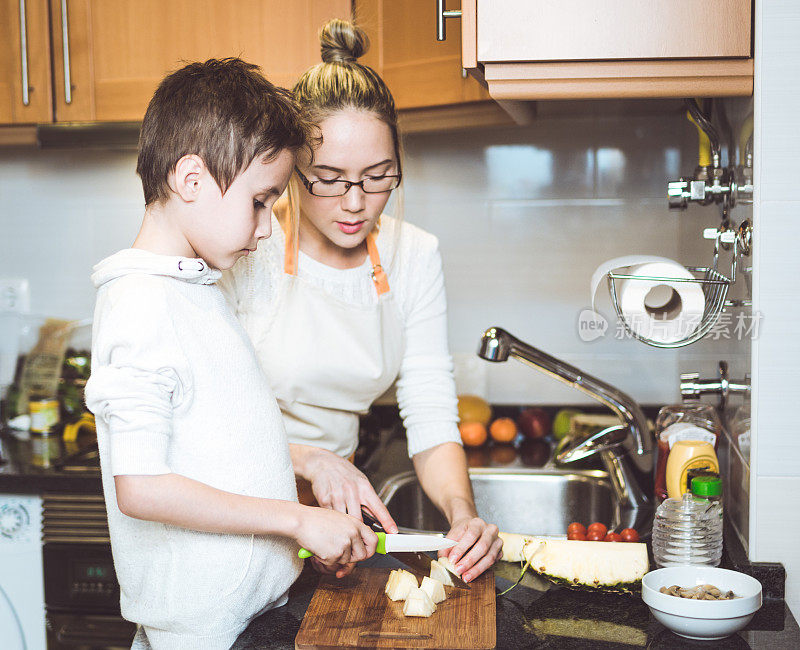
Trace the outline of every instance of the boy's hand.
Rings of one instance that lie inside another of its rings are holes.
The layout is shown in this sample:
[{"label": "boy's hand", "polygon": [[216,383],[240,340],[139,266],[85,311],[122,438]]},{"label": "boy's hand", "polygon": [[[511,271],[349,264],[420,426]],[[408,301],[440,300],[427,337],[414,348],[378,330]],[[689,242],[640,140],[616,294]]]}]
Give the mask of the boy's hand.
[{"label": "boy's hand", "polygon": [[319,572],[326,575],[335,575],[339,580],[352,572],[356,565],[356,563],[340,564],[329,566],[323,565],[317,558],[313,557],[310,560],[315,569]]},{"label": "boy's hand", "polygon": [[316,449],[305,458],[304,473],[307,479],[311,481],[313,494],[321,507],[349,514],[361,521],[361,505],[365,506],[376,518],[388,534],[398,532],[397,526],[385,506],[381,501],[366,476],[349,461],[327,450]]},{"label": "boy's hand", "polygon": [[304,548],[314,554],[315,566],[324,568],[324,572],[335,572],[339,578],[350,572],[353,564],[374,555],[378,541],[377,535],[362,522],[348,515],[328,509],[312,507],[303,507],[303,514],[296,537],[297,542]]}]

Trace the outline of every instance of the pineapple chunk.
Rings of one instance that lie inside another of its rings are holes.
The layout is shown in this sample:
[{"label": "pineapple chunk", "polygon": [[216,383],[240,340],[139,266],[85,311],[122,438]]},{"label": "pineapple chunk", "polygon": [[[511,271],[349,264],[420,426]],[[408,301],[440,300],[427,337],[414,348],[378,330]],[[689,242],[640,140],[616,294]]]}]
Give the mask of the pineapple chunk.
[{"label": "pineapple chunk", "polygon": [[437,560],[439,564],[445,568],[450,572],[455,575],[460,577],[460,573],[453,564],[450,560],[449,557],[445,556]]},{"label": "pineapple chunk", "polygon": [[391,600],[396,601],[405,600],[411,590],[418,588],[418,584],[415,576],[409,572],[404,570],[396,570],[391,572],[390,576],[385,589],[385,593]]},{"label": "pineapple chunk", "polygon": [[393,592],[397,581],[397,576],[400,570],[392,570],[387,581],[385,588],[385,594],[388,595]]},{"label": "pineapple chunk", "polygon": [[426,592],[433,602],[437,604],[445,600],[446,596],[443,584],[438,580],[425,576],[422,581],[421,589]]},{"label": "pineapple chunk", "polygon": [[414,588],[408,594],[403,609],[404,616],[429,617],[436,610],[436,606],[427,593],[420,588]]},{"label": "pineapple chunk", "polygon": [[446,568],[436,560],[431,561],[431,568],[430,577],[435,580],[437,580],[444,585],[451,586],[454,584]]}]

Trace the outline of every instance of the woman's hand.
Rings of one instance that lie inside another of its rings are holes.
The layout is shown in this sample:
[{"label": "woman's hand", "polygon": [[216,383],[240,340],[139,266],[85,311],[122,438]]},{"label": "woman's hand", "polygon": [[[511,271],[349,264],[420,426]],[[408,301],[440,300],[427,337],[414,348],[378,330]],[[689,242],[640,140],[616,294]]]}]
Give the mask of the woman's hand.
[{"label": "woman's hand", "polygon": [[477,516],[464,450],[460,445],[454,442],[447,442],[417,453],[412,459],[421,484],[426,494],[445,515],[452,526],[446,537],[459,542],[453,548],[438,552],[440,557],[448,556],[466,582],[474,580],[497,560],[502,550],[502,541],[498,536],[497,525],[489,524]]},{"label": "woman's hand", "polygon": [[397,533],[397,526],[385,506],[381,501],[366,476],[350,462],[331,452],[321,449],[315,449],[306,455],[303,475],[311,482],[313,494],[321,507],[346,513],[362,522],[361,506],[365,506],[379,522],[387,533]]},{"label": "woman's hand", "polygon": [[475,579],[498,560],[501,554],[503,542],[498,536],[498,527],[493,524],[489,524],[477,516],[465,516],[454,521],[447,535],[449,539],[457,540],[457,545],[449,549],[439,551],[439,556],[449,558],[464,581],[469,582]]},{"label": "woman's hand", "polygon": [[377,534],[360,521],[351,516],[327,509],[303,506],[295,537],[296,541],[304,548],[313,553],[315,566],[324,573],[336,573],[337,577],[342,577],[351,571],[356,562],[369,558],[375,553],[378,541]]}]

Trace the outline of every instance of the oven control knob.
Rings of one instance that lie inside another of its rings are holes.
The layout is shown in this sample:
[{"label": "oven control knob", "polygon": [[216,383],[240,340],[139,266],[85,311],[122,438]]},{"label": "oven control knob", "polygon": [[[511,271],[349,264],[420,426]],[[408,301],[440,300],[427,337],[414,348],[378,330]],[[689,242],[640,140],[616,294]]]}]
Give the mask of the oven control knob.
[{"label": "oven control knob", "polygon": [[21,536],[27,527],[30,521],[27,510],[21,504],[4,504],[0,506],[0,537],[14,539]]}]

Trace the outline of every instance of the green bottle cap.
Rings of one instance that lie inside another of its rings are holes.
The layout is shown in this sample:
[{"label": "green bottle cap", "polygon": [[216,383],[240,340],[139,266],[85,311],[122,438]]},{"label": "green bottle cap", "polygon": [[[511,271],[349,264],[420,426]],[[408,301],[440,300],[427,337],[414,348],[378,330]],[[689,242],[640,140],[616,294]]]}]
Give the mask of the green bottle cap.
[{"label": "green bottle cap", "polygon": [[720,478],[715,476],[699,476],[693,478],[691,482],[691,493],[697,496],[708,497],[714,497],[722,495],[722,482]]}]

